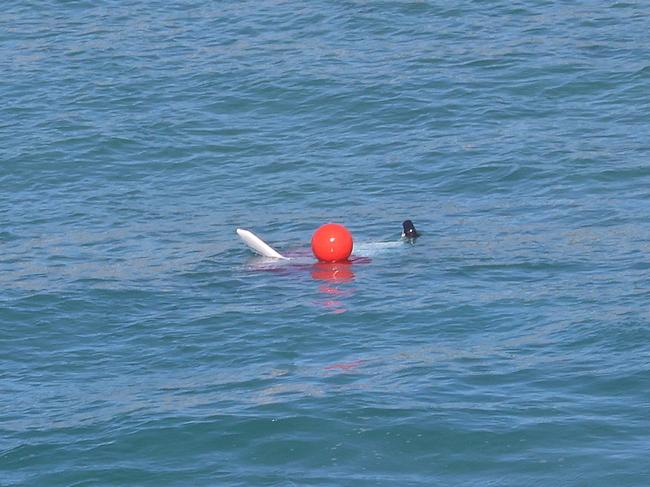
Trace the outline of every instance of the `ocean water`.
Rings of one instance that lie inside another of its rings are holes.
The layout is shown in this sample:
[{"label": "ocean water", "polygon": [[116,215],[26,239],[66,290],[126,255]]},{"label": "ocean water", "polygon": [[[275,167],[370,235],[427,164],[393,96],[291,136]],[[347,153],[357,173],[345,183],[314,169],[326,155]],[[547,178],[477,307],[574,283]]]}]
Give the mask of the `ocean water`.
[{"label": "ocean water", "polygon": [[[641,1],[276,1],[200,2],[50,1],[4,2],[0,22],[0,483],[4,486],[317,486],[546,485],[641,486],[650,482],[650,13]],[[333,266],[313,264],[308,248],[312,232],[327,220],[343,223],[353,232],[358,263]],[[255,257],[236,237],[236,227],[252,229],[279,250],[302,256],[284,264]],[[412,245],[400,241],[401,221],[410,217],[423,235]]]}]

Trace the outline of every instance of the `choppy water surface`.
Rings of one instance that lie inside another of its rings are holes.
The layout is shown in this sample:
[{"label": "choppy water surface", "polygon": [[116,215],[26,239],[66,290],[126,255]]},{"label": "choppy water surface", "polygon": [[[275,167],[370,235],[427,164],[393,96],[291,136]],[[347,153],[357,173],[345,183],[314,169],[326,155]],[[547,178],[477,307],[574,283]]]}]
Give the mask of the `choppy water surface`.
[{"label": "choppy water surface", "polygon": [[[142,2],[9,2],[0,17],[0,356],[0,485],[79,485],[645,485],[649,483],[650,418],[650,203],[650,20],[643,2],[376,1]],[[307,248],[312,231],[327,220],[345,223],[354,234],[357,254],[371,260],[335,268],[311,263]],[[297,263],[274,263],[254,257],[236,238],[235,227],[251,228],[279,249],[303,255]],[[398,242],[402,219],[412,218],[424,235],[413,245]]]}]

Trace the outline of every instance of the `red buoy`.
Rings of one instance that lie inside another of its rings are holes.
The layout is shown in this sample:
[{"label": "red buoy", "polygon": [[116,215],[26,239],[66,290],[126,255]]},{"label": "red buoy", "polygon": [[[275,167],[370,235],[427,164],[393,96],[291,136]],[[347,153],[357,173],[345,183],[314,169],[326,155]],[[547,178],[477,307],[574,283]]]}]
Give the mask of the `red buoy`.
[{"label": "red buoy", "polygon": [[347,228],[342,225],[334,223],[328,223],[318,228],[312,236],[311,244],[312,250],[316,258],[324,262],[338,262],[347,260],[351,253],[353,248],[353,240],[351,235]]}]

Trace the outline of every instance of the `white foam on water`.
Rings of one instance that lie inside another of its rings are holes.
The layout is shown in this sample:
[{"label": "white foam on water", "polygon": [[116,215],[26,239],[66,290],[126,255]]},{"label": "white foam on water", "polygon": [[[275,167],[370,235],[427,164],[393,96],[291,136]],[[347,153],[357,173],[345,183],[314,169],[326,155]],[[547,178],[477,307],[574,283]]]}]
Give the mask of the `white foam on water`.
[{"label": "white foam on water", "polygon": [[392,241],[390,242],[363,242],[354,244],[353,255],[368,257],[373,257],[385,253],[393,251],[404,246],[404,242],[400,241]]}]

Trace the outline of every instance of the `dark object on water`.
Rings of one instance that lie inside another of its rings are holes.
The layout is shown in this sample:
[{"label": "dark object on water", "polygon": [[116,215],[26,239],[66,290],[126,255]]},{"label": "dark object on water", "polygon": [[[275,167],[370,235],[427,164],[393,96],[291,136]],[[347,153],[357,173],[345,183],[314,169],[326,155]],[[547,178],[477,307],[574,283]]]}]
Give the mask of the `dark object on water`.
[{"label": "dark object on water", "polygon": [[412,221],[410,220],[406,220],[402,223],[403,227],[403,230],[402,237],[407,239],[412,240],[416,239],[419,235]]}]

